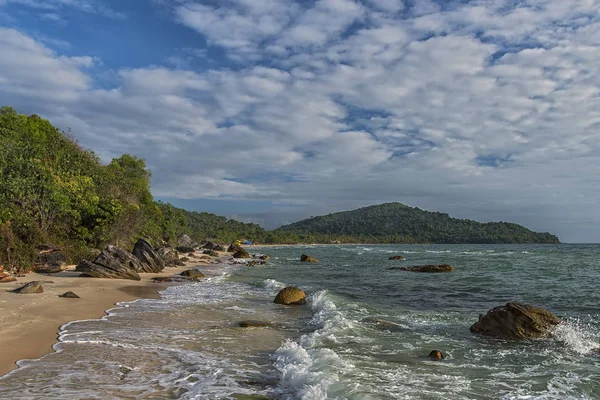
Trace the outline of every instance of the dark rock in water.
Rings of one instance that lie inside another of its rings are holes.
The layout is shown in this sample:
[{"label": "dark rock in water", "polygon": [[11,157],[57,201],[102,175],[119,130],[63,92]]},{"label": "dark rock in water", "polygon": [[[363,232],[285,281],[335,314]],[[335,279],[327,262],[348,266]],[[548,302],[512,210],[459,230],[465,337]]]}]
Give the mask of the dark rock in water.
[{"label": "dark rock in water", "polygon": [[489,311],[486,315],[480,316],[478,321],[470,327],[471,332],[497,338],[506,339],[520,339],[539,338],[548,336],[554,327],[560,323],[560,319],[548,311],[540,307],[532,305],[516,302],[510,302],[503,306],[495,307]]},{"label": "dark rock in water", "polygon": [[266,321],[254,320],[244,320],[239,322],[239,326],[242,327],[270,327],[271,325],[272,324]]},{"label": "dark rock in water", "polygon": [[37,281],[32,281],[19,288],[12,291],[12,292],[22,294],[32,294],[43,293],[44,291],[41,282]]},{"label": "dark rock in water", "polygon": [[216,245],[214,248],[215,251],[224,252],[226,251],[226,248],[222,245]]},{"label": "dark rock in water", "polygon": [[445,264],[440,265],[424,265],[420,266],[400,267],[392,267],[388,269],[393,270],[399,270],[413,272],[433,273],[452,272],[455,270],[451,265]]},{"label": "dark rock in water", "polygon": [[161,247],[156,250],[157,254],[162,258],[164,262],[166,267],[184,266],[184,263],[179,260],[179,255],[177,251],[169,247]]},{"label": "dark rock in water", "polygon": [[240,251],[246,251],[244,248],[236,244],[231,244],[227,250],[227,252],[231,252],[234,253]]},{"label": "dark rock in water", "polygon": [[140,260],[127,251],[114,246],[108,245],[102,252],[93,262],[84,259],[76,268],[76,271],[80,272],[85,276],[101,278],[122,279],[140,280],[141,279],[137,271],[142,270],[142,266]]},{"label": "dark rock in water", "polygon": [[194,247],[181,246],[178,246],[177,245],[176,250],[182,253],[188,253],[196,251]]},{"label": "dark rock in water", "polygon": [[247,251],[243,250],[239,251],[236,251],[233,255],[234,258],[251,258],[249,253]]},{"label": "dark rock in water", "polygon": [[[198,247],[198,243],[185,234],[182,234],[178,236],[177,241],[178,247],[182,247],[191,248],[193,249],[191,250],[192,252],[194,248]],[[181,251],[184,252],[190,252],[188,251]]]},{"label": "dark rock in water", "polygon": [[306,255],[301,255],[301,258],[300,260],[301,262],[305,262],[316,263],[320,261],[310,256]]},{"label": "dark rock in water", "polygon": [[54,245],[50,244],[46,244],[37,246],[38,252],[35,262],[34,271],[38,273],[54,273],[61,272],[62,268],[65,264],[67,259],[66,254],[61,249]]},{"label": "dark rock in water", "polygon": [[273,302],[277,304],[292,305],[301,305],[305,304],[306,300],[306,295],[304,291],[296,287],[286,287],[279,292]]},{"label": "dark rock in water", "polygon": [[437,350],[433,350],[429,353],[428,357],[433,360],[443,360],[444,358],[444,357],[443,353]]},{"label": "dark rock in water", "polygon": [[196,269],[192,269],[188,270],[181,272],[180,276],[185,276],[195,280],[198,280],[206,277],[202,272]]},{"label": "dark rock in water", "polygon": [[133,249],[133,255],[140,261],[140,265],[141,269],[137,270],[138,272],[143,273],[158,273],[162,271],[165,267],[165,263],[161,256],[157,253],[151,244],[147,241],[143,239],[138,239]]},{"label": "dark rock in water", "polygon": [[206,254],[212,257],[219,257],[219,253],[213,250],[207,250],[203,251],[203,254]]},{"label": "dark rock in water", "polygon": [[184,262],[188,262],[190,261],[189,258],[186,257],[182,257],[180,260],[180,261],[186,263]]},{"label": "dark rock in water", "polygon": [[376,328],[380,330],[395,331],[404,331],[405,329],[400,325],[391,321],[375,317],[366,317],[361,321],[372,324]]},{"label": "dark rock in water", "polygon": [[205,248],[203,249],[214,250],[217,245],[213,242],[209,241],[201,247]]},{"label": "dark rock in water", "polygon": [[59,297],[66,298],[80,298],[80,296],[71,291],[69,291],[63,294],[59,295]]},{"label": "dark rock in water", "polygon": [[395,255],[397,256],[392,256],[387,259],[389,260],[402,260],[404,259],[403,256],[399,255]]}]

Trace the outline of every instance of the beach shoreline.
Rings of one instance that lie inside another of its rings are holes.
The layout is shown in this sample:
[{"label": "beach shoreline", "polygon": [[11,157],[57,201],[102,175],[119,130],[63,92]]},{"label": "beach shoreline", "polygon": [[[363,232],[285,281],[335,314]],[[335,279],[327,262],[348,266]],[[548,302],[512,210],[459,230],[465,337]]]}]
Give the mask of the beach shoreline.
[{"label": "beach shoreline", "polygon": [[[162,273],[150,273],[140,274],[141,280],[110,279],[79,277],[80,273],[74,271],[74,265],[57,274],[44,274],[30,273],[16,282],[1,284],[0,289],[0,342],[3,348],[0,360],[0,377],[18,368],[17,362],[21,360],[36,359],[53,352],[53,347],[58,341],[60,327],[70,322],[81,320],[96,319],[106,316],[108,311],[117,307],[119,303],[151,298],[160,298],[160,292],[175,283],[153,283],[152,278],[176,275],[187,269],[211,265],[195,261],[180,267],[166,268]],[[10,291],[32,281],[41,281],[45,292],[37,294],[17,294]],[[81,298],[62,298],[58,296],[68,291],[74,291]]]}]

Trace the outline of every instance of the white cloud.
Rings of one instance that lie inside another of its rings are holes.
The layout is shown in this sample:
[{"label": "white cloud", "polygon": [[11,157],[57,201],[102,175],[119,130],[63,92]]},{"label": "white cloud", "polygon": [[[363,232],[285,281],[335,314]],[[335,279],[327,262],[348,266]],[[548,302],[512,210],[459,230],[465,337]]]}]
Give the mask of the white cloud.
[{"label": "white cloud", "polygon": [[[595,201],[600,194],[593,171],[600,163],[600,0],[569,2],[556,0],[451,2],[440,8],[436,3],[381,0],[355,1],[345,0],[313,2],[231,0],[217,3],[181,1],[172,6],[177,21],[199,32],[211,46],[219,46],[237,64],[221,63],[194,72],[190,51],[174,51],[176,69],[157,66],[118,70],[116,85],[109,89],[93,88],[91,73],[85,69],[99,64],[91,57],[63,57],[16,30],[0,31],[0,53],[11,55],[0,59],[0,100],[45,115],[61,126],[71,126],[78,138],[107,158],[129,151],[146,158],[153,169],[155,194],[184,198],[270,199],[286,206],[286,213],[303,216],[384,201],[397,201],[471,218],[522,219],[535,228],[565,232],[568,238],[582,239],[570,230],[574,221],[584,226],[600,223]],[[302,211],[290,211],[289,204],[301,204]],[[567,218],[567,208],[579,210]]]}]

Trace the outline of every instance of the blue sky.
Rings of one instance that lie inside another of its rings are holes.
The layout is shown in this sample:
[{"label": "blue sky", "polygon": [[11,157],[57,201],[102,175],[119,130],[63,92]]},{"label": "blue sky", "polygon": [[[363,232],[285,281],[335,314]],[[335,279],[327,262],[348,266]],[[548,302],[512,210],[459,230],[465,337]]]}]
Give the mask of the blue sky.
[{"label": "blue sky", "polygon": [[233,0],[211,1],[173,0],[0,0],[0,104],[12,105],[21,112],[42,114],[106,160],[126,152],[145,158],[153,173],[153,192],[156,197],[190,209],[209,211],[272,227],[313,215],[393,201],[483,221],[503,220],[558,234],[563,241],[600,242],[599,136],[600,115],[600,0],[485,0],[463,1],[403,0]]}]

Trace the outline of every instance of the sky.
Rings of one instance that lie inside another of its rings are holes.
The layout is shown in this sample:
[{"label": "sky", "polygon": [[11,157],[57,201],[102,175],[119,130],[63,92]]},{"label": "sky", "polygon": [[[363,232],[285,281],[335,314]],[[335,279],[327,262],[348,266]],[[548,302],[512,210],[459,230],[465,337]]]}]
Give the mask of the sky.
[{"label": "sky", "polygon": [[392,201],[478,221],[514,221],[535,230],[556,233],[563,242],[600,242],[600,0],[205,0],[0,0],[0,105],[11,105],[24,114],[36,113],[64,129],[106,161],[127,152],[144,158],[152,172],[153,196],[187,209],[213,212],[271,228],[307,217]]}]

